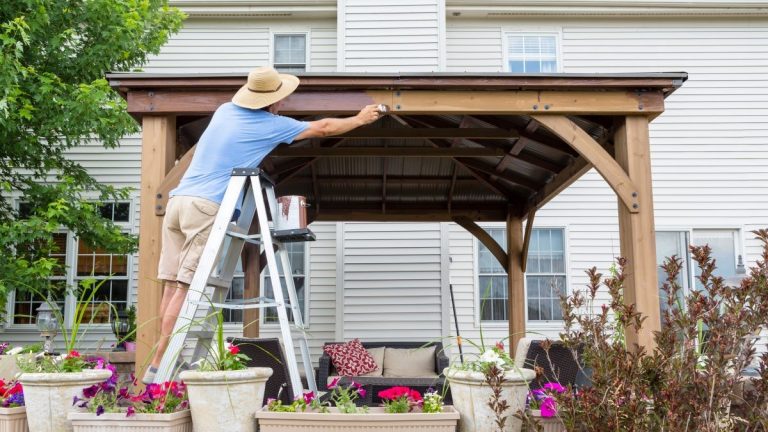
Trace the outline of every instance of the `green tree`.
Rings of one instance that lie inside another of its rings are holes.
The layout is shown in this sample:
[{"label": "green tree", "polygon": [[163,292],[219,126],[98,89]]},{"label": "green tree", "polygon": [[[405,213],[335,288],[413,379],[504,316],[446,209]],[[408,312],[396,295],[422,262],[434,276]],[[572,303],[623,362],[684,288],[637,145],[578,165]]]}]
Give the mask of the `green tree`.
[{"label": "green tree", "polygon": [[[104,76],[107,71],[132,70],[146,63],[148,55],[156,53],[172,34],[179,30],[184,17],[181,11],[168,7],[167,0],[1,0],[0,5],[0,249],[0,302],[4,301],[9,289],[45,289],[48,277],[56,270],[57,262],[48,256],[54,247],[52,233],[64,227],[75,231],[79,237],[93,245],[118,253],[125,253],[136,249],[136,239],[125,235],[108,220],[99,215],[94,200],[111,201],[127,198],[129,191],[97,183],[81,165],[67,158],[68,149],[98,141],[106,148],[116,148],[123,136],[137,131],[139,125],[127,114],[125,101],[110,88]],[[23,216],[14,209],[14,199],[25,203]]]}]

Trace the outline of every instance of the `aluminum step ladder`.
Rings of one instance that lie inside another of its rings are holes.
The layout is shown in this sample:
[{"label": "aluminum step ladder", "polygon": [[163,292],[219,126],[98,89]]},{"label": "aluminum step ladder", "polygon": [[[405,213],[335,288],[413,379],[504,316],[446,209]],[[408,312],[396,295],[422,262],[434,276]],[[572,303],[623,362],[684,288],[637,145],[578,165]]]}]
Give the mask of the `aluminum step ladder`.
[{"label": "aluminum step ladder", "polygon": [[[217,322],[216,314],[222,309],[276,308],[282,336],[282,342],[294,397],[302,395],[304,390],[299,372],[294,346],[291,324],[288,319],[287,309],[292,310],[293,324],[298,333],[301,354],[309,389],[318,394],[306,335],[285,243],[315,240],[314,234],[308,229],[275,231],[273,223],[279,209],[274,190],[274,183],[261,169],[237,168],[232,171],[230,180],[188,291],[186,301],[180,312],[166,351],[156,374],[154,383],[163,383],[173,376],[176,363],[189,336],[198,337],[192,359],[205,358],[212,343]],[[274,299],[261,297],[239,301],[225,301],[231,287],[233,276],[245,242],[259,245],[266,257]],[[255,216],[257,220],[260,234],[247,234]],[[233,223],[233,217],[242,198],[240,214]],[[284,284],[289,298],[286,304],[283,293]],[[278,268],[278,256],[282,265]],[[203,330],[193,331],[196,327]]]}]

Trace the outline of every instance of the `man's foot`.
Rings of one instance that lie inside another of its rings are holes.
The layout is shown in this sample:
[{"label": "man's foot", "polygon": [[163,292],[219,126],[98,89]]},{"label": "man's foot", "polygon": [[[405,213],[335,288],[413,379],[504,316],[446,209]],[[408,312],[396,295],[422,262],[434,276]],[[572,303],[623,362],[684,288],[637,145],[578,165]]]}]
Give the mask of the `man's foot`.
[{"label": "man's foot", "polygon": [[157,372],[157,368],[150,366],[145,372],[145,373],[142,379],[142,383],[146,385],[153,383],[155,376]]}]

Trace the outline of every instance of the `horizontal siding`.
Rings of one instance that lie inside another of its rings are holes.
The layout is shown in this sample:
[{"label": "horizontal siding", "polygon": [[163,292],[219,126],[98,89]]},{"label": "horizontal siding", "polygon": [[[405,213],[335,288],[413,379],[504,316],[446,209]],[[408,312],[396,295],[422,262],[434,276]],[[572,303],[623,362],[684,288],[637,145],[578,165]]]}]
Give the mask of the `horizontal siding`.
[{"label": "horizontal siding", "polygon": [[435,71],[439,70],[439,41],[440,11],[439,0],[425,0],[411,1],[385,0],[374,2],[366,0],[346,0],[345,7],[341,9],[345,37],[343,49],[346,72],[392,72]]},{"label": "horizontal siding", "polygon": [[359,338],[366,340],[409,340],[424,341],[442,337],[441,261],[440,224],[406,224],[344,223],[343,280],[344,297],[343,314],[344,339]]},{"label": "horizontal siding", "polygon": [[188,19],[180,32],[172,37],[159,54],[151,57],[148,65],[142,69],[148,72],[179,73],[210,73],[247,72],[256,67],[271,64],[271,34],[275,32],[304,32],[308,33],[309,70],[319,72],[328,72],[336,70],[336,23],[333,19],[297,20]]},{"label": "horizontal siding", "polygon": [[[447,71],[496,72],[503,63],[502,38],[505,31],[557,32],[561,35],[562,71],[572,73],[590,73],[686,71],[691,78],[666,101],[666,112],[651,124],[651,134],[655,219],[657,228],[719,228],[742,229],[745,258],[750,265],[759,255],[759,245],[748,231],[768,225],[768,126],[764,119],[768,111],[768,21],[644,20],[607,21],[603,20],[447,20]],[[558,226],[567,228],[568,284],[571,290],[583,287],[588,282],[583,270],[596,265],[604,274],[615,257],[620,254],[615,196],[598,174],[592,170],[536,214],[536,226]],[[451,226],[451,278],[456,294],[460,326],[467,336],[479,337],[479,329],[474,316],[477,306],[473,240],[462,228]],[[530,322],[529,330],[551,335],[558,329]],[[484,328],[493,337],[506,336],[506,329]],[[605,292],[601,292],[598,305],[607,300]]]}]

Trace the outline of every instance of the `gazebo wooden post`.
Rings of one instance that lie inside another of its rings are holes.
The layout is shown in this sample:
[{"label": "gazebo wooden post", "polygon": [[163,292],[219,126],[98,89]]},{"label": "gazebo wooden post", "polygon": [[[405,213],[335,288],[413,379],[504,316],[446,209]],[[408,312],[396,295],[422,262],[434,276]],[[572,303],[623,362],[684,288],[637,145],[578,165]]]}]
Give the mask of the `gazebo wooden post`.
[{"label": "gazebo wooden post", "polygon": [[524,239],[522,218],[510,207],[506,221],[507,257],[508,311],[509,339],[508,341],[510,354],[514,356],[518,341],[525,335],[526,327],[526,304],[524,288],[523,254],[523,247]]},{"label": "gazebo wooden post", "polygon": [[[260,246],[250,243],[245,243],[241,256],[244,275],[244,299],[250,299],[255,298],[260,296],[260,277],[261,273],[260,256]],[[259,309],[255,308],[253,309],[244,309],[242,314],[243,326],[243,337],[254,338],[259,337]],[[255,218],[250,229],[251,234],[258,234],[258,224]]]},{"label": "gazebo wooden post", "polygon": [[615,146],[616,160],[626,172],[637,189],[638,212],[633,213],[620,202],[618,206],[620,235],[620,247],[622,256],[628,260],[627,275],[624,287],[625,303],[635,304],[638,312],[642,313],[646,318],[641,330],[637,333],[628,331],[626,336],[629,347],[637,344],[650,352],[655,348],[654,331],[659,331],[661,327],[659,295],[656,266],[656,248],[651,173],[651,167],[648,122],[647,116],[634,115],[625,117],[624,124],[620,126],[615,135]]},{"label": "gazebo wooden post", "polygon": [[160,332],[159,312],[163,289],[162,282],[157,279],[159,258],[161,249],[161,232],[163,217],[155,215],[156,195],[159,187],[174,164],[176,147],[176,119],[174,115],[145,115],[142,120],[141,192],[140,197],[140,231],[138,281],[137,332],[137,350],[135,358],[135,366],[136,376],[140,377],[151,360]]}]

